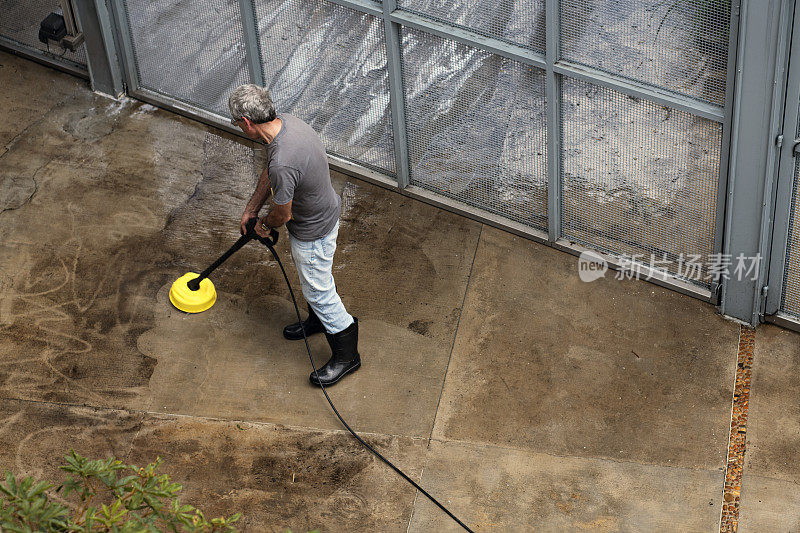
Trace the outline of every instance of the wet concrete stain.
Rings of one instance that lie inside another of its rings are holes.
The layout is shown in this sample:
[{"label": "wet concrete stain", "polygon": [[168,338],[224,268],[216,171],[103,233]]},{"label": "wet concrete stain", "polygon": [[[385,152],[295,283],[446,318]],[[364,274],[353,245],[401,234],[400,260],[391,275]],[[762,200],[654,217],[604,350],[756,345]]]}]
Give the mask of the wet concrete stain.
[{"label": "wet concrete stain", "polygon": [[408,324],[409,329],[421,335],[426,335],[434,321],[415,320]]},{"label": "wet concrete stain", "polygon": [[345,191],[346,208],[343,212],[336,261],[344,264],[344,275],[337,277],[337,283],[345,303],[355,302],[354,313],[374,317],[404,328],[416,320],[415,331],[426,330],[423,334],[447,346],[451,343],[458,317],[452,310],[460,308],[480,228],[478,223],[381,189],[348,182]]},{"label": "wet concrete stain", "polygon": [[[130,101],[114,102],[89,94],[79,94],[32,127],[0,161],[3,245],[0,254],[0,270],[10,277],[10,288],[0,296],[0,357],[0,394],[11,397],[129,407],[141,405],[157,360],[138,351],[138,337],[154,326],[153,303],[158,289],[198,261],[210,261],[235,239],[237,212],[254,173],[251,149],[238,143],[209,133],[203,128],[168,115],[143,121],[132,117],[142,105]],[[242,267],[253,251],[227,266],[223,271]]]},{"label": "wet concrete stain", "polygon": [[249,474],[255,484],[271,484],[280,488],[283,493],[291,492],[300,493],[313,490],[323,497],[327,497],[344,485],[348,485],[367,468],[372,461],[372,457],[365,448],[352,449],[349,435],[337,434],[322,440],[318,438],[310,441],[307,436],[301,435],[291,438],[280,447],[275,448],[272,454],[259,456],[253,459]]}]

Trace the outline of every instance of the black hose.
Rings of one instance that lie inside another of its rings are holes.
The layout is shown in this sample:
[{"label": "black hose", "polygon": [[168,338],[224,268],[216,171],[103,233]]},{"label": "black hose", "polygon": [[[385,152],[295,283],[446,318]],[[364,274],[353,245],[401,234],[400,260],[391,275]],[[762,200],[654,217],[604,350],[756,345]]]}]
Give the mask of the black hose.
[{"label": "black hose", "polygon": [[[339,413],[328,394],[324,386],[320,382],[320,386],[330,406],[341,423],[352,435],[356,439],[373,454],[390,467],[398,474],[436,505],[465,530],[472,533],[472,530],[460,520],[449,510],[400,469],[360,437],[348,424]],[[286,272],[278,255],[273,246],[276,239],[273,239],[272,243],[266,239],[258,239],[267,246],[278,264],[288,287],[297,316],[299,322],[303,322],[302,321],[298,305]],[[304,328],[301,328],[306,348],[314,373],[319,381],[318,373]]]}]

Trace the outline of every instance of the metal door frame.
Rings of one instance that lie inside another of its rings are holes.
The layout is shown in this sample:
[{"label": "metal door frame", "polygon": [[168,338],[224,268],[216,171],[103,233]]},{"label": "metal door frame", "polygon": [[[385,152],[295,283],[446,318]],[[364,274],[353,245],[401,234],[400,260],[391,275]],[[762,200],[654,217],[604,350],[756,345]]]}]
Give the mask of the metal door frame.
[{"label": "metal door frame", "polygon": [[3,36],[0,36],[0,50],[25,58],[55,69],[89,81],[89,73],[87,68],[77,63],[60,58],[56,54],[43,51],[28,46]]},{"label": "metal door frame", "polygon": [[800,138],[800,70],[800,1],[796,0],[792,16],[789,51],[786,61],[786,74],[783,104],[782,125],[779,140],[779,159],[776,169],[772,231],[769,255],[766,295],[763,311],[764,320],[800,331],[800,318],[794,317],[781,311],[784,289],[784,280],[788,248],[792,202],[792,195],[796,178],[798,158],[795,148],[800,149],[796,139]]}]

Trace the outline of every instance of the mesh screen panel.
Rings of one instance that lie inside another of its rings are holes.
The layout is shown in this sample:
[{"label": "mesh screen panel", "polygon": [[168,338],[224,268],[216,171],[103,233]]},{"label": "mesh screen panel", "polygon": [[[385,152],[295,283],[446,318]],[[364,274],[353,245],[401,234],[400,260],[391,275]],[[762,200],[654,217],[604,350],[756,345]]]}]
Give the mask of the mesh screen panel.
[{"label": "mesh screen panel", "polygon": [[140,83],[144,87],[226,117],[230,116],[227,103],[228,96],[235,87],[250,81],[245,58],[245,48],[238,0],[208,0],[204,2],[187,2],[180,0],[126,0],[125,5],[129,23]]},{"label": "mesh screen panel", "polygon": [[564,58],[629,78],[658,86],[718,105],[724,105],[730,14],[730,0],[667,1],[662,0],[562,0],[560,17],[562,26],[561,49]]},{"label": "mesh screen panel", "polygon": [[403,27],[403,68],[407,113],[407,131],[412,183],[444,195],[539,229],[545,229],[547,222],[546,125],[545,80],[544,72],[533,67],[458,43]]},{"label": "mesh screen panel", "polygon": [[783,285],[783,290],[781,310],[796,317],[800,317],[800,161],[796,164],[789,224],[789,231]]},{"label": "mesh screen panel", "polygon": [[650,262],[651,254],[663,261],[665,253],[669,263],[656,265],[702,286],[709,286],[705,267],[696,276],[681,269],[681,256],[688,261],[691,255],[699,255],[701,264],[706,265],[713,250],[722,128],[720,124],[582,81],[564,78],[562,82],[562,156],[563,174],[562,219],[564,236],[589,247],[630,257],[638,253],[645,264]]},{"label": "mesh screen panel", "polygon": [[371,15],[365,14],[322,0],[292,0],[264,1],[260,0],[255,3],[261,45],[265,80],[270,89],[278,112],[290,112],[310,124],[320,135],[328,151],[366,166],[393,174],[395,170],[383,21]]},{"label": "mesh screen panel", "polygon": [[41,21],[52,12],[62,13],[60,2],[56,0],[0,0],[0,35],[34,50],[86,67],[85,45],[81,44],[75,52],[66,51],[57,46],[48,46],[37,39]]},{"label": "mesh screen panel", "polygon": [[452,1],[434,0],[398,0],[397,5],[402,9],[444,22],[467,28],[476,32],[510,42],[544,53],[545,49],[545,0],[456,0]]}]

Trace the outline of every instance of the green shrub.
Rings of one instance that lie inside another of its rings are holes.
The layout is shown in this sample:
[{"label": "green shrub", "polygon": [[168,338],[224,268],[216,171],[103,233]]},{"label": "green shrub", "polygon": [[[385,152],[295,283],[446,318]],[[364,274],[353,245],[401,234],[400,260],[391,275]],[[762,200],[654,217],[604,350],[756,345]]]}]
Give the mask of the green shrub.
[{"label": "green shrub", "polygon": [[18,481],[10,471],[6,473],[5,484],[0,484],[0,532],[103,532],[128,533],[151,532],[211,532],[236,531],[232,525],[241,517],[238,513],[228,518],[206,519],[201,511],[190,505],[180,503],[178,496],[183,487],[179,484],[171,482],[168,475],[156,472],[161,463],[160,458],[143,468],[125,464],[113,458],[105,460],[89,460],[72,451],[65,458],[67,464],[59,468],[70,474],[62,485],[54,489],[65,498],[71,494],[80,502],[71,508],[51,500],[46,492],[56,486],[28,477]]}]

